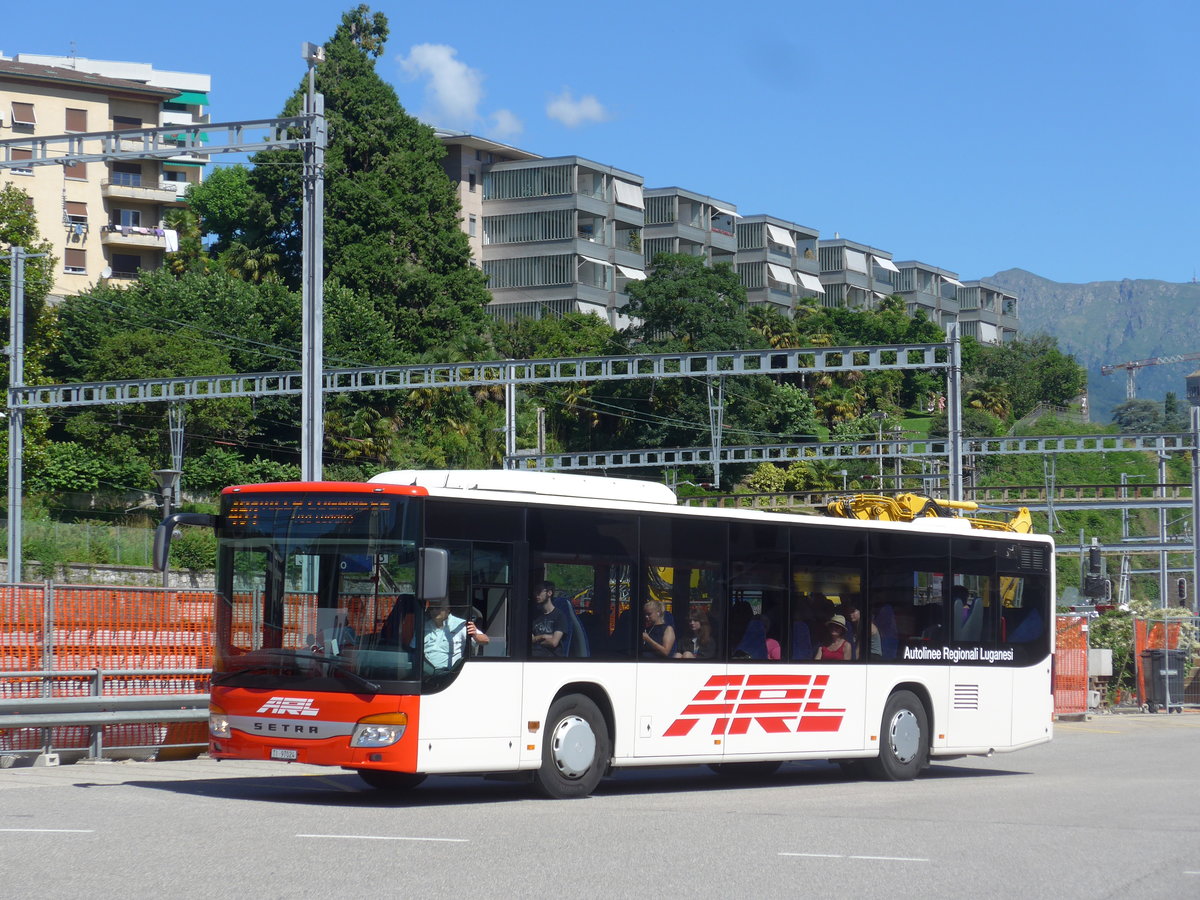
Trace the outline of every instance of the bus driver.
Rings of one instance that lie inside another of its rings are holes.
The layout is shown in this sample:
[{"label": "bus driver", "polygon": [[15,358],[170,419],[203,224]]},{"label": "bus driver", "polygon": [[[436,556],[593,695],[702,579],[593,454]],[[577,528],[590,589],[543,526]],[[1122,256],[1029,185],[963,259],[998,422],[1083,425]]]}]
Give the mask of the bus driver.
[{"label": "bus driver", "polygon": [[462,658],[468,635],[477,645],[487,644],[490,640],[487,634],[477,629],[473,621],[463,620],[450,613],[448,597],[430,602],[427,611],[423,643],[425,664],[434,670],[448,670]]}]

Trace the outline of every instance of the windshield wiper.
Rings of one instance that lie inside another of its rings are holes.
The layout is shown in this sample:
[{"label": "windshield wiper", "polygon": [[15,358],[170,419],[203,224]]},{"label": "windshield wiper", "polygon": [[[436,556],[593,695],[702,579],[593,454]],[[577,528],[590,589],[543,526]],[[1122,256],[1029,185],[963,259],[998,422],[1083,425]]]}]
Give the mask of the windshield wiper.
[{"label": "windshield wiper", "polygon": [[314,661],[325,665],[335,674],[356,685],[373,693],[377,693],[382,689],[380,685],[357,674],[343,661],[310,651],[273,649],[265,651],[275,656]]}]

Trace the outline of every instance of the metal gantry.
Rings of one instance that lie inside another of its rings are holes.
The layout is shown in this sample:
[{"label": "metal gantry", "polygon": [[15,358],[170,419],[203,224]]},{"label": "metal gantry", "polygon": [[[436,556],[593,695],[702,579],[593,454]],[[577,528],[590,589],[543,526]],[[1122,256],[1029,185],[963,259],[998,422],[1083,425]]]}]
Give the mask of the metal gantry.
[{"label": "metal gantry", "polygon": [[[134,159],[163,159],[186,155],[201,157],[221,153],[245,153],[279,149],[299,149],[304,152],[302,330],[301,358],[304,371],[297,389],[302,396],[301,439],[301,470],[306,480],[320,480],[323,439],[323,381],[324,363],[322,338],[324,151],[327,137],[323,96],[316,92],[313,66],[324,58],[320,46],[305,43],[303,50],[309,68],[308,91],[304,115],[221,123],[192,124],[46,136],[31,135],[0,142],[0,170]],[[21,580],[20,530],[22,498],[23,414],[12,390],[24,384],[12,379],[8,396],[9,430],[8,464],[9,474],[8,539],[9,581]],[[11,322],[18,323],[18,311],[24,307],[15,257],[11,282]],[[24,341],[23,322],[10,335],[9,355],[20,354]],[[28,158],[13,159],[14,149],[29,151]],[[163,400],[188,399],[162,396]]]}]

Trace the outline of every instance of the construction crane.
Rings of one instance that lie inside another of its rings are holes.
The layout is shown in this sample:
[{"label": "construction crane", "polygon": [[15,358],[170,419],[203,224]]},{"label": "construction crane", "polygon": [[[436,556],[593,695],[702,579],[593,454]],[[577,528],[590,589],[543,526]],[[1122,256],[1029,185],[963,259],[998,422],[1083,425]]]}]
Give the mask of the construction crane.
[{"label": "construction crane", "polygon": [[1200,353],[1185,354],[1156,357],[1101,366],[1101,375],[1109,375],[1119,369],[1124,369],[1127,374],[1127,382],[1126,395],[1127,399],[1135,399],[1136,395],[1135,383],[1136,373],[1142,368],[1155,365],[1187,361],[1200,360]]}]

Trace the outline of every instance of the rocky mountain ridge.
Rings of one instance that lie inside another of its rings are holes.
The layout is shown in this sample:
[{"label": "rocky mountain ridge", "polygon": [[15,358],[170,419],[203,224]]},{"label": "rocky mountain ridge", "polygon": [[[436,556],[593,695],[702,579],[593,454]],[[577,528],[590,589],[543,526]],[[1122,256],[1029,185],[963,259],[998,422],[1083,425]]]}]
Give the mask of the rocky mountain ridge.
[{"label": "rocky mountain ridge", "polygon": [[[1044,332],[1058,338],[1059,346],[1087,368],[1092,421],[1107,424],[1113,407],[1126,399],[1126,371],[1122,370],[1102,376],[1100,366],[1155,357],[1200,353],[1200,335],[1196,327],[1196,314],[1200,307],[1200,283],[1176,283],[1145,279],[1070,284],[1055,282],[1015,267],[984,279],[1018,295],[1022,334]],[[1185,403],[1187,375],[1200,369],[1200,360],[1141,367],[1136,377],[1137,397],[1159,401],[1171,390]]]}]

